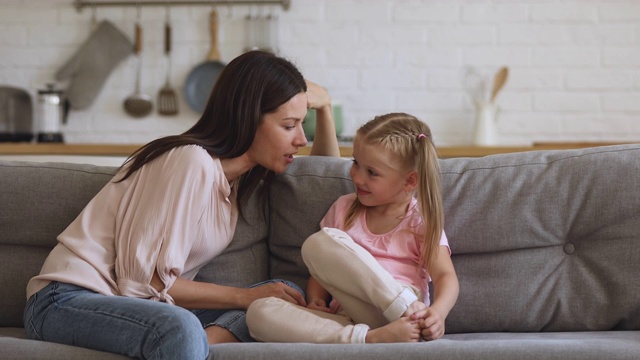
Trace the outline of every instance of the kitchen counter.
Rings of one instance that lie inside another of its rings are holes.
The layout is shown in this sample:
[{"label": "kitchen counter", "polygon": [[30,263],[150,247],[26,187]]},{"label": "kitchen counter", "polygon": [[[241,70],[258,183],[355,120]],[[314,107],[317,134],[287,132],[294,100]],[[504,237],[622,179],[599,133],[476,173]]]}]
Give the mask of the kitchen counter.
[{"label": "kitchen counter", "polygon": [[[31,143],[0,143],[0,156],[7,155],[55,155],[127,157],[142,145],[136,144],[64,144],[42,143],[35,144]],[[519,152],[538,150],[556,150],[581,148],[619,144],[617,143],[538,143],[531,146],[494,146],[490,147],[470,146],[443,146],[438,148],[438,154],[440,158],[464,157],[480,157],[495,154]],[[352,146],[343,143],[340,147],[341,156],[349,158],[352,154]],[[308,155],[310,151],[310,145],[300,149],[298,155]]]}]

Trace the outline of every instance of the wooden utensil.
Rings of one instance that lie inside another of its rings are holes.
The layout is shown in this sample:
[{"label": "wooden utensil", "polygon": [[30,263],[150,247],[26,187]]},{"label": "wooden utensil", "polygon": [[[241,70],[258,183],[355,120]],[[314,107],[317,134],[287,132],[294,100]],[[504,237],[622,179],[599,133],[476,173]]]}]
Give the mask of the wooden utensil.
[{"label": "wooden utensil", "polygon": [[151,97],[145,94],[141,93],[140,89],[141,75],[141,61],[142,39],[142,29],[138,19],[135,25],[135,44],[134,49],[137,59],[137,68],[135,89],[135,93],[128,97],[125,101],[123,105],[126,112],[133,117],[138,118],[146,116],[152,111],[153,106]]},{"label": "wooden utensil", "polygon": [[494,103],[495,99],[507,80],[509,71],[507,67],[505,66],[501,67],[495,75],[494,80],[493,87],[490,100],[491,103]]},{"label": "wooden utensil", "polygon": [[164,29],[164,36],[165,56],[167,61],[167,65],[165,85],[160,90],[158,94],[158,112],[162,115],[176,115],[178,112],[178,102],[176,93],[170,84],[171,62],[171,40],[172,30],[167,9],[167,18]]}]

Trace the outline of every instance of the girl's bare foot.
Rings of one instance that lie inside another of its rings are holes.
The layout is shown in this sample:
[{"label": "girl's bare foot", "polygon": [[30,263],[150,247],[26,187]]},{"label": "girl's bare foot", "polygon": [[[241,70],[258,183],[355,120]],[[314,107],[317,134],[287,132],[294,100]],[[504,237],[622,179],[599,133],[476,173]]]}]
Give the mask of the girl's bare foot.
[{"label": "girl's bare foot", "polygon": [[420,329],[418,321],[414,321],[407,317],[403,317],[382,327],[368,331],[365,341],[367,343],[384,343],[407,342],[416,342],[420,340]]},{"label": "girl's bare foot", "polygon": [[408,308],[403,315],[403,317],[407,317],[412,315],[413,313],[426,309],[427,307],[423,302],[419,301],[416,301],[411,304],[410,304]]}]

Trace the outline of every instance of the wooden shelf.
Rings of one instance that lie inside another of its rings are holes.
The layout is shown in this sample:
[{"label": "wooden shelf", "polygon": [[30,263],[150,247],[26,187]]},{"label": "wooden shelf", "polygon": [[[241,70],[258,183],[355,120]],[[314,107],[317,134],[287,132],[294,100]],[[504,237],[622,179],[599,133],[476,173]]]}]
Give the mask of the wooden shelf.
[{"label": "wooden shelf", "polygon": [[[142,145],[139,144],[63,144],[41,143],[36,144],[26,143],[0,143],[0,155],[59,155],[90,156],[129,156]],[[490,147],[468,146],[444,146],[438,148],[439,158],[468,157],[479,157],[496,154],[520,152],[538,150],[555,150],[572,149],[601,146],[620,144],[621,143],[539,143],[532,146],[500,146]],[[341,145],[340,150],[341,156],[346,157],[352,157],[352,147],[348,145]],[[299,150],[299,155],[309,155],[310,149],[310,145]]]},{"label": "wooden shelf", "polygon": [[0,155],[76,155],[99,156],[129,156],[142,145],[97,144],[74,144],[42,143],[35,144],[27,143],[0,143]]},{"label": "wooden shelf", "polygon": [[[490,155],[540,150],[558,150],[575,149],[602,146],[617,145],[624,143],[592,143],[582,142],[580,143],[537,143],[531,146],[493,146],[489,147],[483,146],[443,146],[437,148],[439,158],[472,157],[481,157]],[[340,153],[342,157],[352,157],[352,146],[340,146]],[[300,150],[299,154],[304,155],[308,155],[311,148],[307,147]]]},{"label": "wooden shelf", "polygon": [[480,146],[465,146],[439,147],[437,150],[440,158],[471,157],[481,157],[490,155],[521,152],[544,150],[563,150],[584,148],[623,144],[621,143],[588,143],[585,142],[581,143],[537,143],[531,146],[494,146],[490,147]]}]

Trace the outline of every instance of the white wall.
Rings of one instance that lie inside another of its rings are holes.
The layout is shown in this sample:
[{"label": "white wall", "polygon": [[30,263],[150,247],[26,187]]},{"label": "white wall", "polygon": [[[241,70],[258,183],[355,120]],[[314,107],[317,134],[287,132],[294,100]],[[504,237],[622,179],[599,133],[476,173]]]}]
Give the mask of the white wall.
[{"label": "white wall", "polygon": [[[474,115],[473,108],[462,85],[463,68],[467,65],[477,66],[487,73],[493,73],[502,65],[510,65],[510,78],[498,101],[501,109],[498,126],[500,144],[511,144],[554,141],[639,141],[640,134],[640,1],[536,0],[291,0],[291,8],[285,12],[273,7],[280,19],[280,49],[282,54],[296,62],[307,77],[323,84],[344,107],[346,135],[353,134],[358,126],[376,114],[394,111],[410,112],[428,122],[434,130],[437,143],[443,145],[470,143]],[[71,0],[0,0],[0,83],[27,88],[35,96],[36,90],[52,80],[56,71],[89,35],[91,30],[91,9],[76,12]],[[186,130],[198,117],[183,101],[179,117],[164,117],[154,114],[141,120],[129,118],[122,109],[122,102],[134,89],[135,61],[133,57],[118,65],[90,110],[73,112],[64,132],[68,142],[105,143],[142,143],[157,137]],[[208,6],[175,6],[171,13],[174,23],[173,85],[180,88],[192,67],[205,59],[209,47],[208,28]],[[144,32],[143,75],[143,92],[155,96],[163,84],[165,64],[162,54],[163,7],[143,7],[142,14]],[[244,19],[250,8],[246,6],[221,6],[220,42],[223,61],[227,62],[243,51]],[[97,19],[109,19],[131,37],[136,8],[109,8],[97,8]]]}]

